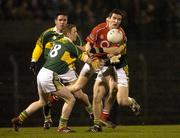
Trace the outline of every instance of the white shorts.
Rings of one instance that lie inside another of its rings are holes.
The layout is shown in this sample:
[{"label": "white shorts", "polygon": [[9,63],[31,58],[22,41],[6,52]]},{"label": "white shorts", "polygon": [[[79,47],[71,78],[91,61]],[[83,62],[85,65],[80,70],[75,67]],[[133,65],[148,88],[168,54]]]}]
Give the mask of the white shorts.
[{"label": "white shorts", "polygon": [[118,86],[120,86],[128,87],[128,85],[129,78],[126,74],[126,73],[123,68],[118,68],[120,69],[116,69],[117,75],[118,82],[117,80]]},{"label": "white shorts", "polygon": [[99,71],[97,74],[96,80],[102,81],[103,79],[103,74],[106,70],[107,72],[108,66],[103,66]]},{"label": "white shorts", "polygon": [[86,76],[85,75],[93,72],[92,71],[92,70],[89,64],[85,63],[80,73],[80,75]]},{"label": "white shorts", "polygon": [[42,92],[46,93],[54,92],[62,88],[63,84],[61,83],[60,83],[59,79],[58,74],[50,70],[43,67],[42,67],[39,72],[37,76],[37,79],[38,91],[44,91]]},{"label": "white shorts", "polygon": [[76,70],[70,69],[69,71],[63,74],[57,76],[61,77],[60,78],[60,81],[63,83],[70,83],[76,80],[77,80],[77,75],[75,71]]}]

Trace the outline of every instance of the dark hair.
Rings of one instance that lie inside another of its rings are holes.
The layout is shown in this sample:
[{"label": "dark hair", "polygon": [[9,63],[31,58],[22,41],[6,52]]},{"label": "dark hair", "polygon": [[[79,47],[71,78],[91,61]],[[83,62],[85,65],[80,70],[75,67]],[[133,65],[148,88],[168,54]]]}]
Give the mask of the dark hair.
[{"label": "dark hair", "polygon": [[111,15],[113,14],[117,14],[122,16],[123,17],[124,17],[124,13],[118,9],[113,9],[109,14],[108,18],[109,17],[113,16]]},{"label": "dark hair", "polygon": [[71,32],[72,28],[77,26],[74,24],[67,24],[62,30],[62,32],[66,37],[67,33]]},{"label": "dark hair", "polygon": [[57,12],[55,15],[55,19],[57,19],[59,15],[63,15],[68,17],[68,13],[66,12]]}]

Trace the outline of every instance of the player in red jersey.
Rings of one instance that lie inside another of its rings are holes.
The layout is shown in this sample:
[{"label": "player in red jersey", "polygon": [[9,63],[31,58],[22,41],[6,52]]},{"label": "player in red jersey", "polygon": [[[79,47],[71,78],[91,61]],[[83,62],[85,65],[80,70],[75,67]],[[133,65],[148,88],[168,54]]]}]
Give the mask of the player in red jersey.
[{"label": "player in red jersey", "polygon": [[[130,107],[138,115],[140,107],[134,99],[129,97],[128,86],[128,67],[126,57],[126,39],[125,34],[123,30],[120,26],[122,19],[123,15],[119,10],[115,9],[109,15],[107,22],[105,22],[96,26],[86,40],[87,40],[86,49],[87,53],[92,54],[92,57],[97,57],[101,60],[107,61],[111,61],[109,65],[101,67],[99,70],[96,70],[97,76],[94,87],[93,98],[93,110],[95,118],[94,119],[94,126],[89,129],[89,131],[96,132],[102,131],[101,125],[104,124],[109,127],[114,127],[115,125],[108,121],[109,113],[114,102],[115,97],[117,92],[117,100],[120,105],[126,105]],[[73,87],[69,88],[71,91],[75,91],[84,87],[87,82],[89,78],[94,72],[91,67],[87,64],[85,64],[80,73],[78,78]],[[122,41],[118,44],[112,44],[107,41],[107,32],[111,29],[115,29],[113,28],[118,28],[122,31],[124,36]],[[108,96],[106,101],[104,104],[104,108],[102,112],[102,100],[106,93],[107,93],[106,88],[108,88]],[[105,87],[106,84],[109,87]]]},{"label": "player in red jersey", "polygon": [[[109,15],[106,22],[100,24],[93,28],[93,29],[90,34],[86,39],[87,43],[86,46],[86,50],[90,51],[90,53],[96,53],[97,57],[105,61],[110,60],[115,58],[116,59],[113,64],[110,64],[102,67],[98,73],[97,76],[94,86],[93,97],[93,102],[94,122],[94,126],[89,129],[89,131],[96,132],[102,131],[102,127],[101,129],[102,124],[108,126],[106,127],[110,127],[114,128],[115,126],[112,122],[108,121],[110,111],[112,106],[114,102],[115,96],[117,96],[117,101],[119,105],[125,105],[131,107],[131,108],[134,112],[138,114],[139,112],[140,107],[139,106],[134,99],[129,97],[129,94],[128,89],[129,91],[128,82],[128,67],[126,57],[126,40],[127,42],[126,36],[124,31],[120,26],[123,16],[122,12],[116,9],[114,9]],[[107,34],[110,29],[120,29],[121,32],[122,30],[123,35],[123,39],[120,43],[116,44],[111,44],[107,39]],[[106,99],[104,103],[104,108],[102,111],[102,100],[105,95],[107,95]]]}]

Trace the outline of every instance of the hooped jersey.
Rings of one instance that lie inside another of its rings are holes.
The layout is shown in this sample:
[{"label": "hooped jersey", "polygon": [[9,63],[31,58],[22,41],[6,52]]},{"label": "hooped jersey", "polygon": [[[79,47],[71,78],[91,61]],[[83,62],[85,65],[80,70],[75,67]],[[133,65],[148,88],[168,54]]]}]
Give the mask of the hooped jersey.
[{"label": "hooped jersey", "polygon": [[[122,31],[123,35],[123,39],[120,44],[111,44],[107,39],[107,34],[109,30],[108,24],[105,22],[103,23],[102,23],[93,28],[93,29],[90,34],[86,39],[86,41],[90,43],[92,45],[90,46],[97,47],[106,48],[114,46],[112,47],[118,47],[123,44],[125,44],[127,40],[124,30],[120,27],[117,29],[120,29]],[[123,66],[127,65],[126,54],[125,54],[121,56],[120,60],[121,61],[114,66],[117,66],[119,68],[123,67]]]},{"label": "hooped jersey", "polygon": [[73,65],[74,63],[77,59],[81,59],[83,55],[83,52],[75,45],[74,44],[69,38],[65,37],[62,38],[57,40],[53,42],[53,47],[50,51],[48,55],[47,59],[44,65],[42,66],[53,71],[57,73],[58,74],[62,74],[66,73],[69,69],[72,63]]}]

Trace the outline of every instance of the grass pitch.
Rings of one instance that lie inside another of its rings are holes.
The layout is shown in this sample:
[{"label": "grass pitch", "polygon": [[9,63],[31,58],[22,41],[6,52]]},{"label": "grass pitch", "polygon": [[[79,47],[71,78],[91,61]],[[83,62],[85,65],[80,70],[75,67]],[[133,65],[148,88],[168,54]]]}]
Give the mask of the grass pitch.
[{"label": "grass pitch", "polygon": [[180,125],[144,125],[140,126],[118,126],[117,128],[113,129],[107,128],[103,128],[103,132],[96,133],[86,132],[89,127],[70,127],[75,130],[77,131],[74,133],[63,134],[56,132],[56,128],[54,127],[48,130],[43,130],[43,128],[41,127],[27,127],[21,128],[19,132],[14,132],[12,128],[0,128],[0,138],[180,138]]}]

